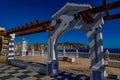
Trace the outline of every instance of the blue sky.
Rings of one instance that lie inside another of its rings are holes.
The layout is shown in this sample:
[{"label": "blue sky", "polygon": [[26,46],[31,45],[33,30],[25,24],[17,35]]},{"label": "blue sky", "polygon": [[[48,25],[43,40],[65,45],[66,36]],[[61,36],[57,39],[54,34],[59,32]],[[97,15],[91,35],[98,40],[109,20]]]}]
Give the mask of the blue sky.
[{"label": "blue sky", "polygon": [[[1,27],[5,27],[7,30],[12,28],[15,27],[28,23],[33,22],[37,19],[41,20],[42,21],[46,21],[50,19],[52,18],[50,17],[62,7],[64,6],[66,2],[80,3],[84,3],[90,4],[94,7],[97,6],[102,5],[102,0],[0,0],[0,25]],[[115,19],[117,20],[105,21],[105,22],[103,26],[103,42],[104,48],[120,48],[120,19]],[[83,33],[80,31],[75,30],[71,30],[63,34],[60,39],[59,42],[63,42],[67,41],[72,42],[77,42],[87,44],[89,44],[88,40],[84,33]],[[34,34],[26,36],[23,36],[28,40],[29,44],[36,43],[47,43],[48,36],[46,31],[42,33]],[[112,9],[111,14],[117,13],[120,13],[120,9],[116,9],[118,10],[113,10]],[[18,37],[16,40],[16,42],[18,42],[22,41],[22,37]],[[108,2],[111,2],[116,1],[118,0],[108,0]]]}]

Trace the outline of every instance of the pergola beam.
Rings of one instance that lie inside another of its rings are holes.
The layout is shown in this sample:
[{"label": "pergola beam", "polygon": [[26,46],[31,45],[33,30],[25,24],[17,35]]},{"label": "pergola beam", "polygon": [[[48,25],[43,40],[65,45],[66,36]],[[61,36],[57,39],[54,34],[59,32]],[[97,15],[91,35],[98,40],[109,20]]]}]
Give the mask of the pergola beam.
[{"label": "pergola beam", "polygon": [[101,6],[93,8],[80,12],[77,13],[78,15],[88,13],[93,14],[106,11],[106,10],[110,10],[116,8],[120,8],[120,0],[112,3],[111,3]]},{"label": "pergola beam", "polygon": [[30,34],[35,33],[46,31],[49,30],[53,30],[55,28],[52,26],[50,26],[50,21],[48,21],[38,24],[32,26],[35,26],[26,30],[16,32],[16,33],[18,36],[22,35],[26,35],[32,33]]},{"label": "pergola beam", "polygon": [[13,33],[17,33],[15,32],[21,31],[32,28],[33,27],[36,25],[40,24],[42,22],[38,20],[37,19],[35,24],[35,22],[28,23],[30,24],[23,25],[19,27],[15,28],[12,29],[7,31],[8,34]]},{"label": "pergola beam", "polygon": [[120,14],[114,14],[116,15],[106,16],[102,18],[105,20],[111,20],[120,18]]},{"label": "pergola beam", "polygon": [[50,26],[45,27],[47,28],[39,27],[32,29],[22,31],[17,33],[18,36],[23,35],[31,34],[41,32],[48,30],[53,30],[53,27],[52,26],[48,27]]},{"label": "pergola beam", "polygon": [[[84,21],[88,23],[94,22],[92,21],[87,22],[86,18],[85,20],[84,17],[83,15],[87,14],[85,15],[90,14],[90,15],[95,14],[100,12],[104,12],[107,11],[107,15],[104,19],[106,20],[115,19],[119,18],[119,14],[110,16],[108,9],[109,10],[117,8],[120,8],[120,0],[112,3],[106,4],[106,0],[104,0],[104,3],[105,5],[93,8],[80,12],[79,12],[73,16],[77,19],[79,19],[83,18]],[[88,19],[89,19],[89,18],[88,17]]]},{"label": "pergola beam", "polygon": [[31,33],[36,33],[45,31],[49,30],[53,30],[54,27],[52,26],[50,26],[50,20],[45,22],[43,22],[41,23],[38,19],[36,22],[32,22],[29,24],[23,25],[17,28],[13,28],[13,29],[7,31],[7,34],[15,33],[19,36],[20,35],[25,35]]},{"label": "pergola beam", "polygon": [[[107,5],[107,0],[103,0],[103,4],[104,6]],[[110,16],[109,10],[106,10],[106,15],[109,16]]]},{"label": "pergola beam", "polygon": [[[95,14],[101,12],[106,12],[107,15],[104,17],[102,18],[105,20],[109,20],[116,19],[120,18],[120,14],[118,14],[110,15],[109,10],[117,8],[120,8],[120,0],[112,3],[107,4],[107,1],[105,0],[103,0],[103,4],[105,5],[93,8],[80,12],[77,13],[73,16],[77,19],[82,19],[88,24],[92,23],[94,22],[94,18],[90,15]],[[53,30],[55,28],[52,26],[50,26],[50,22],[52,22],[50,20],[45,22],[42,22],[38,20],[36,22],[32,22],[28,24],[20,26],[20,27],[15,28],[8,30],[5,34],[5,35],[8,34],[16,33],[18,36],[23,35],[31,34],[45,31],[49,30]],[[62,21],[60,19],[55,21],[58,23],[61,23]],[[2,33],[1,35],[3,35]]]}]

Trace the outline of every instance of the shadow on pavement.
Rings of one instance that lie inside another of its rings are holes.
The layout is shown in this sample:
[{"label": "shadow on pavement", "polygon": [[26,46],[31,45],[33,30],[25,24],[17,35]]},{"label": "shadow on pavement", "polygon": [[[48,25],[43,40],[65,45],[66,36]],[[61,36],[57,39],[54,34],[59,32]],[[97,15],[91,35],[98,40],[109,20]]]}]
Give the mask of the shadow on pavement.
[{"label": "shadow on pavement", "polygon": [[59,75],[54,77],[54,80],[90,80],[89,76],[83,75],[85,74],[76,75],[72,73],[62,72],[60,72]]}]

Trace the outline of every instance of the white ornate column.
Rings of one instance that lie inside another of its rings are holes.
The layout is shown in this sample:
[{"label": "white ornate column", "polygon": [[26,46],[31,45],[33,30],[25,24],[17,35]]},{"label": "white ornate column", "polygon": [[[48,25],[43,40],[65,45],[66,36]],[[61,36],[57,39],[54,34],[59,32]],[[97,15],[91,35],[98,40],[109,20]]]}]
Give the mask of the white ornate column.
[{"label": "white ornate column", "polygon": [[102,36],[102,30],[101,32],[102,28],[103,27],[99,26],[93,29],[92,30],[91,32],[93,33],[89,36],[90,44],[90,57],[91,61],[90,72],[90,80],[104,80],[104,78],[106,75],[106,73],[104,63],[103,51]]},{"label": "white ornate column", "polygon": [[14,60],[14,44],[15,34],[10,34],[10,38],[11,37],[8,42],[8,52],[6,56],[7,56],[7,62],[9,65],[10,60]]},{"label": "white ornate column", "polygon": [[58,75],[58,64],[57,55],[55,51],[56,51],[55,38],[51,35],[50,37],[49,35],[48,46],[48,56],[47,69],[47,75],[53,76]]},{"label": "white ornate column", "polygon": [[26,51],[27,41],[26,42],[24,38],[23,37],[22,48],[22,56],[26,56],[26,53],[27,49]]}]

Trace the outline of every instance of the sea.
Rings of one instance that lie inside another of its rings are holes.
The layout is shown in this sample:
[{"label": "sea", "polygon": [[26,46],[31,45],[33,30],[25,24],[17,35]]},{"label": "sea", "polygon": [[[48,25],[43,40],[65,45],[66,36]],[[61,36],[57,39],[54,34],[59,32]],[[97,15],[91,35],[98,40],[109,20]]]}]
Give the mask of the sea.
[{"label": "sea", "polygon": [[[105,53],[107,49],[110,53],[120,53],[120,49],[114,48],[106,48],[104,49],[104,53]],[[78,50],[78,52],[84,52],[88,53],[90,51],[88,50]],[[75,48],[74,50],[64,50],[67,52],[76,52]],[[63,50],[58,50],[58,52],[63,52]]]}]

